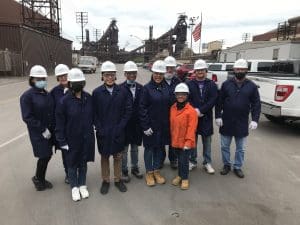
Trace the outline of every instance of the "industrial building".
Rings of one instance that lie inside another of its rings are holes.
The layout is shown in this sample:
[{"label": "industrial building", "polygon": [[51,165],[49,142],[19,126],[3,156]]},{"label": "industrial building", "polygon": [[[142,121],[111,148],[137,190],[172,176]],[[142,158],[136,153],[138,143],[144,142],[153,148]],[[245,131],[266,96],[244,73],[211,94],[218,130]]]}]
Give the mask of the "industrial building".
[{"label": "industrial building", "polygon": [[[36,64],[39,64],[43,66],[47,69],[48,73],[52,73],[56,65],[60,63],[66,64],[70,66],[72,65],[72,42],[61,37],[60,33],[59,1],[33,1],[23,0],[19,2],[12,0],[0,0],[0,74],[1,75],[16,75],[14,76],[28,75],[31,67]],[[46,13],[50,11],[50,16]],[[43,15],[40,13],[45,12]]]}]

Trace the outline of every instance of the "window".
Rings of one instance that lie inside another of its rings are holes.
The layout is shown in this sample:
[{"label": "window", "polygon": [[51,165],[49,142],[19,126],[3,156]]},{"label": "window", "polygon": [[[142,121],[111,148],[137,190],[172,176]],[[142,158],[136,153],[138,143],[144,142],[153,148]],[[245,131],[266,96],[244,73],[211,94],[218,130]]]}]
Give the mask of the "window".
[{"label": "window", "polygon": [[275,60],[278,60],[279,52],[279,48],[275,49],[273,49],[273,58],[271,59]]},{"label": "window", "polygon": [[218,71],[222,70],[222,64],[211,64],[208,68],[208,70],[214,71]]},{"label": "window", "polygon": [[241,55],[238,51],[236,54],[236,60],[240,59],[241,57]]},{"label": "window", "polygon": [[266,71],[266,72],[270,71],[271,68],[274,63],[272,62],[259,62],[257,67],[257,71]]},{"label": "window", "polygon": [[251,68],[252,62],[248,62],[248,71],[251,71]]},{"label": "window", "polygon": [[233,71],[233,64],[227,64],[225,70],[228,71]]},{"label": "window", "polygon": [[285,62],[283,63],[276,63],[271,67],[270,71],[274,73],[293,73],[294,71],[293,63]]}]

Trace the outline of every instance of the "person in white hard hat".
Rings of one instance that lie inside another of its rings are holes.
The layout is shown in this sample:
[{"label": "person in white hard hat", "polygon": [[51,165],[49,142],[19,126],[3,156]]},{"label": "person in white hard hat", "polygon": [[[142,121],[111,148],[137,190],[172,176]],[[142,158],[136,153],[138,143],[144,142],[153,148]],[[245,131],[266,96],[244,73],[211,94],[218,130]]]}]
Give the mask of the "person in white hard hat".
[{"label": "person in white hard hat", "polygon": [[48,163],[50,161],[52,154],[54,131],[54,102],[50,94],[46,91],[47,81],[47,73],[45,68],[39,65],[35,65],[30,69],[29,81],[30,89],[24,92],[20,98],[20,102],[22,117],[23,121],[26,123],[34,155],[38,159],[37,162],[36,172],[32,180],[37,191],[41,191],[52,188],[53,186],[50,182],[45,179]]},{"label": "person in white hard hat", "polygon": [[143,174],[140,172],[138,164],[139,160],[138,159],[138,146],[140,146],[142,142],[142,136],[143,132],[141,128],[138,114],[140,97],[143,86],[139,83],[136,80],[138,72],[138,67],[133,61],[129,61],[124,64],[124,76],[126,77],[126,81],[121,84],[120,86],[127,90],[130,96],[133,103],[133,112],[126,126],[125,131],[126,134],[125,139],[125,148],[122,154],[122,180],[126,183],[130,181],[130,177],[128,171],[128,150],[130,146],[131,170],[131,174],[135,176],[136,178],[141,179],[143,178]]},{"label": "person in white hard hat", "polygon": [[171,145],[176,152],[178,157],[178,175],[172,180],[172,184],[176,186],[181,185],[181,189],[185,190],[189,188],[189,179],[188,181],[189,173],[189,157],[191,149],[196,148],[196,132],[198,121],[198,116],[194,108],[188,102],[189,88],[185,83],[181,83],[176,86],[174,92],[176,99],[176,103],[173,104],[170,110],[170,121],[171,141]]},{"label": "person in white hard hat", "polygon": [[141,96],[140,105],[140,119],[142,128],[144,133],[143,138],[145,167],[146,167],[146,184],[149,186],[153,186],[156,184],[164,184],[166,181],[164,177],[160,174],[160,168],[163,154],[163,150],[170,142],[169,119],[169,111],[171,103],[169,90],[164,81],[164,75],[166,72],[166,65],[164,61],[158,60],[152,65],[152,76],[151,81],[144,86]]},{"label": "person in white hard hat", "polygon": [[115,83],[116,77],[116,65],[108,60],[101,65],[101,73],[104,84],[100,86],[93,91],[93,98],[95,122],[96,133],[98,148],[101,158],[102,186],[101,184],[100,193],[104,195],[108,193],[110,184],[110,164],[109,162],[110,156],[113,156],[114,164],[114,179],[115,185],[120,192],[127,192],[127,187],[121,179],[122,157],[122,151],[124,150],[125,142],[125,129],[132,113],[132,99],[127,90],[126,90]]},{"label": "person in white hard hat", "polygon": [[[188,82],[188,84],[190,91],[189,99],[192,105],[195,109],[198,115],[199,119],[199,123],[197,129],[197,133],[196,142],[198,139],[198,135],[201,135],[202,143],[203,167],[207,173],[212,174],[216,173],[212,165],[211,148],[211,144],[213,132],[213,109],[217,101],[218,96],[218,92],[217,85],[211,80],[206,78],[207,72],[207,65],[205,61],[200,59],[194,63],[195,79]],[[191,151],[190,162],[190,171],[197,166],[197,147]]]},{"label": "person in white hard hat", "polygon": [[71,189],[71,193],[73,201],[78,201],[89,197],[89,193],[86,185],[87,163],[94,161],[95,151],[95,141],[93,121],[93,107],[91,95],[84,90],[85,84],[85,77],[82,71],[78,68],[74,68],[69,71],[68,75],[69,91],[60,101],[56,109],[56,138],[60,149],[65,152],[68,171],[68,176]]},{"label": "person in white hard hat", "polygon": [[[68,89],[68,83],[67,76],[69,71],[69,67],[68,66],[63,64],[60,64],[55,67],[55,74],[58,84],[58,85],[53,88],[50,92],[50,93],[54,100],[55,105],[55,109],[56,107],[63,96],[67,93]],[[62,155],[62,159],[65,172],[65,183],[69,184],[68,177],[68,173],[65,154],[65,151],[61,151]],[[59,149],[59,146],[56,146],[56,149]]]},{"label": "person in white hard hat", "polygon": [[[166,65],[166,72],[164,76],[166,85],[169,88],[170,96],[172,104],[176,102],[176,99],[174,93],[175,88],[180,82],[176,74],[176,60],[174,57],[170,56],[169,56],[165,58],[164,61]],[[172,169],[176,169],[177,167],[178,162],[176,153],[177,152],[172,149],[171,144],[169,144],[168,156],[170,163],[170,165]],[[161,164],[161,168],[162,167],[166,157],[166,150],[163,151],[163,156]]]},{"label": "person in white hard hat", "polygon": [[[224,82],[221,87],[219,99],[216,108],[216,123],[220,128],[222,160],[224,165],[220,175],[227,175],[231,170],[230,147],[233,136],[236,144],[235,159],[233,165],[233,169],[236,176],[240,178],[244,178],[244,174],[242,168],[244,161],[245,148],[247,136],[249,135],[249,129],[254,130],[257,128],[261,110],[260,96],[259,95],[258,89],[254,82],[246,78],[246,76],[248,69],[248,65],[247,61],[243,59],[239,59],[234,64],[233,68],[235,77]],[[249,124],[249,113],[251,112],[252,121]]]}]

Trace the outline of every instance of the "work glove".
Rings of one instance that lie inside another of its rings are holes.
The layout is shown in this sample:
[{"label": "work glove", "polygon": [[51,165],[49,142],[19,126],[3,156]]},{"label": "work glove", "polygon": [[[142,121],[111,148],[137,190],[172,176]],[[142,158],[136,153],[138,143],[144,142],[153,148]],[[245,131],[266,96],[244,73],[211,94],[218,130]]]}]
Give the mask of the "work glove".
[{"label": "work glove", "polygon": [[47,127],[44,132],[42,134],[45,139],[49,140],[51,138],[51,134],[49,130],[48,129]]},{"label": "work glove", "polygon": [[258,125],[257,122],[253,121],[251,121],[249,125],[249,129],[252,130],[253,130],[257,129]]},{"label": "work glove", "polygon": [[199,109],[197,108],[195,108],[196,114],[197,112],[198,117],[201,117],[201,113]]},{"label": "work glove", "polygon": [[223,122],[222,118],[216,118],[215,122],[218,127],[222,127],[223,126]]},{"label": "work glove", "polygon": [[148,130],[144,131],[144,134],[147,136],[151,136],[153,133],[153,131],[150,127]]},{"label": "work glove", "polygon": [[183,147],[184,152],[185,150],[189,150],[190,148],[186,146]]},{"label": "work glove", "polygon": [[68,145],[65,145],[60,147],[63,151],[64,150],[68,151],[69,150],[69,146]]},{"label": "work glove", "polygon": [[64,92],[65,95],[66,93],[69,89],[70,88],[64,88],[63,92]]}]

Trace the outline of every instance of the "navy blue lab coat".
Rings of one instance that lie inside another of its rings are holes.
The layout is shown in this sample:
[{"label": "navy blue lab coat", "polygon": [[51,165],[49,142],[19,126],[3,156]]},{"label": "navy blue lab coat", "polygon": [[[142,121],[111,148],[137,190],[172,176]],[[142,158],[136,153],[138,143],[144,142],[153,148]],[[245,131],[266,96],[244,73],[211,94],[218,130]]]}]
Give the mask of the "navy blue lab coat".
[{"label": "navy blue lab coat", "polygon": [[245,137],[248,136],[249,113],[251,112],[252,120],[258,122],[260,116],[261,108],[260,98],[257,86],[251,81],[247,79],[244,81],[241,87],[238,86],[235,78],[233,78],[224,82],[221,88],[219,97],[218,102],[216,106],[216,118],[222,118],[223,122],[223,125],[220,129],[220,133],[225,136]]},{"label": "navy blue lab coat", "polygon": [[125,144],[125,128],[131,116],[132,112],[132,100],[129,95],[128,91],[118,85],[114,85],[112,96],[104,84],[93,91],[93,101],[95,121],[96,133],[98,148],[98,150],[101,155],[108,156],[113,155],[120,152],[124,150]]},{"label": "navy blue lab coat", "polygon": [[148,148],[157,148],[161,147],[170,143],[170,136],[169,113],[170,107],[172,103],[169,90],[164,81],[158,86],[152,79],[149,83],[144,86],[141,96],[140,105],[140,112],[139,110],[141,124],[143,131],[147,130],[152,127],[153,133],[150,137],[143,134],[143,145]]},{"label": "navy blue lab coat", "polygon": [[141,94],[143,87],[142,85],[136,82],[135,84],[136,88],[135,94],[135,98],[134,99],[130,89],[130,85],[128,85],[126,81],[125,82],[121,84],[121,87],[128,91],[129,95],[131,96],[131,98],[133,105],[133,111],[131,116],[126,126],[125,131],[125,143],[126,145],[131,144],[135,144],[140,146],[142,142],[142,136],[143,132],[141,126],[140,127],[139,112],[139,103]]},{"label": "navy blue lab coat", "polygon": [[[33,149],[34,156],[38,158],[46,158],[51,156],[52,152],[54,133],[54,102],[50,94],[46,91],[42,91],[34,87],[33,87],[28,90],[22,94],[20,98],[20,102],[22,117],[27,126],[30,139]],[[50,140],[45,139],[42,134],[46,129],[47,127],[52,135]]]},{"label": "navy blue lab coat", "polygon": [[60,147],[67,145],[69,146],[69,150],[63,150],[67,152],[66,153],[66,160],[68,168],[75,168],[79,166],[82,162],[87,162],[94,161],[95,149],[95,140],[93,122],[93,112],[92,97],[87,92],[83,91],[80,99],[76,97],[72,92],[68,92],[61,100],[56,109],[56,126],[55,130],[56,138]]},{"label": "navy blue lab coat", "polygon": [[176,77],[178,76],[174,76],[171,80],[170,86],[169,84],[168,84],[166,80],[164,80],[165,83],[169,90],[170,94],[170,96],[172,104],[176,102],[176,98],[174,93],[175,89],[176,86],[180,83],[182,82]]},{"label": "navy blue lab coat", "polygon": [[192,80],[187,83],[190,91],[189,98],[189,100],[191,104],[194,108],[198,108],[203,115],[205,116],[199,117],[198,127],[197,128],[197,133],[206,137],[212,135],[213,133],[213,109],[217,101],[218,97],[218,91],[217,86],[214,82],[214,81],[208,79],[204,79],[204,86],[201,94],[198,84],[196,80]]}]

